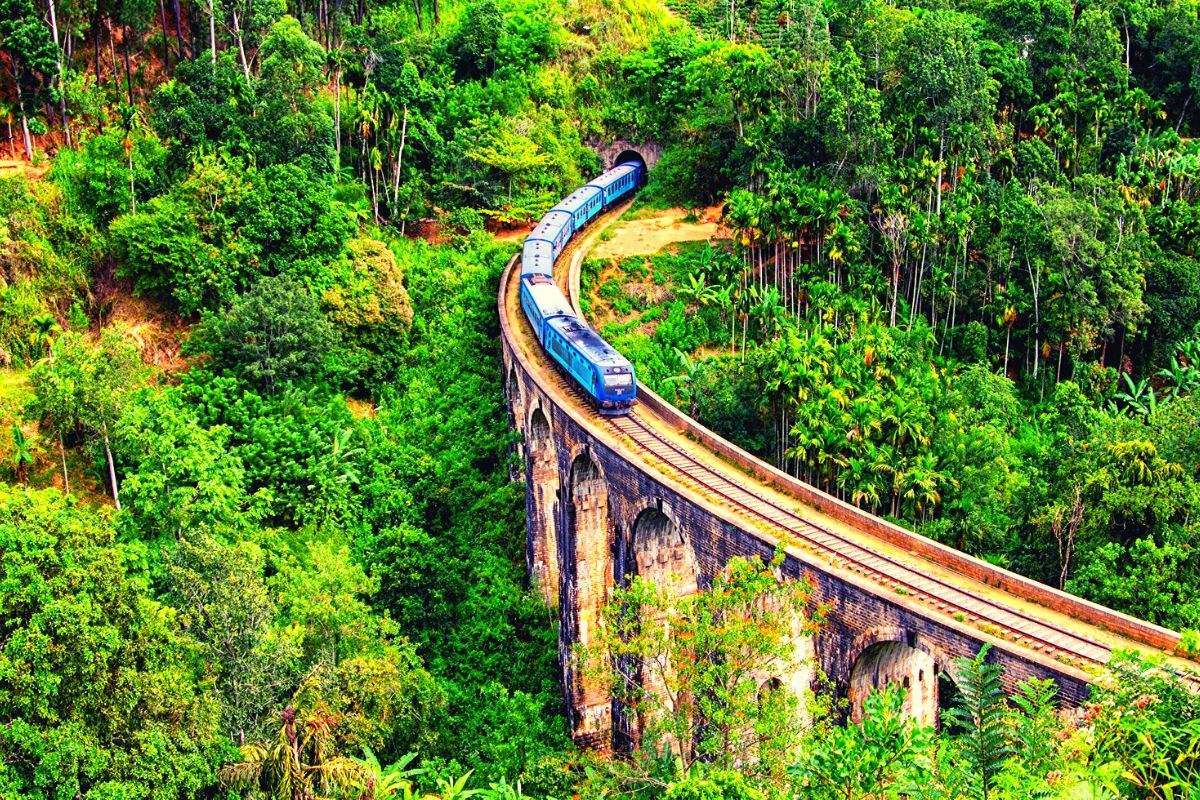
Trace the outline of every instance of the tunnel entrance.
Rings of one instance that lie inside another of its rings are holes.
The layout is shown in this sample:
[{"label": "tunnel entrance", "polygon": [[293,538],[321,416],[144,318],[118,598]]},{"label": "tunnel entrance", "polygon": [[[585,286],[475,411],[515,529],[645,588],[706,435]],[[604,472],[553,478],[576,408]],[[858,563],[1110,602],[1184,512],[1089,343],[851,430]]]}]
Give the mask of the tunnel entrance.
[{"label": "tunnel entrance", "polygon": [[903,641],[881,641],[867,647],[854,663],[851,673],[849,692],[851,723],[862,721],[865,700],[874,691],[892,685],[900,686],[905,692],[903,707],[908,716],[923,724],[935,725],[937,721],[939,687],[935,660],[932,655]]},{"label": "tunnel entrance", "polygon": [[637,151],[632,149],[628,149],[621,152],[617,157],[614,163],[614,167],[629,163],[637,164],[642,168],[641,173],[641,185],[645,184],[648,173],[647,164],[645,158]]},{"label": "tunnel entrance", "polygon": [[528,483],[532,507],[529,511],[527,551],[527,566],[531,581],[549,605],[557,607],[559,592],[559,562],[557,550],[557,502],[559,491],[559,472],[550,424],[541,408],[536,408],[531,415],[527,429],[526,448],[529,477]]}]

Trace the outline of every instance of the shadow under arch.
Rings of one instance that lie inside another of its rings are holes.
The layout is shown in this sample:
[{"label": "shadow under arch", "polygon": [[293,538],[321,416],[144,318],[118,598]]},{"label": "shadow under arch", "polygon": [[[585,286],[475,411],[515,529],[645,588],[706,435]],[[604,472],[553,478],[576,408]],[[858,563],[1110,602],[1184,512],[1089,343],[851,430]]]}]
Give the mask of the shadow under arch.
[{"label": "shadow under arch", "polygon": [[[515,443],[513,448],[520,461],[524,461],[526,448],[524,438],[527,428],[523,392],[523,388],[520,381],[515,363],[509,367],[505,377],[504,388],[510,427],[522,435]],[[514,466],[510,478],[515,481],[519,477]]]},{"label": "shadow under arch", "polygon": [[634,520],[627,569],[628,574],[636,575],[660,585],[672,583],[677,594],[682,595],[693,593],[698,589],[698,569],[694,552],[686,536],[678,524],[658,506],[642,510]]}]

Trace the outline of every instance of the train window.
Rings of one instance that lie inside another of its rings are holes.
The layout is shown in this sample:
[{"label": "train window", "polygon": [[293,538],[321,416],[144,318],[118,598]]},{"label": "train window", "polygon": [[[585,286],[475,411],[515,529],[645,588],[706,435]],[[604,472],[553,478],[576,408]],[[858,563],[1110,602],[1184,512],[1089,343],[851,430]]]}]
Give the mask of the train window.
[{"label": "train window", "polygon": [[621,373],[619,374],[609,374],[605,376],[604,382],[607,387],[626,387],[632,385],[633,377],[631,373]]}]

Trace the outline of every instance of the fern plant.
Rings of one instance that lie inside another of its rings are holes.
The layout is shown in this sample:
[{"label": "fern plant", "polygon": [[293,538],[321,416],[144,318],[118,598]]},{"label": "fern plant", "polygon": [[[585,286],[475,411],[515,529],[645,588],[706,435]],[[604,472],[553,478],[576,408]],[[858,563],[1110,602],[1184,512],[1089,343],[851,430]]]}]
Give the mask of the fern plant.
[{"label": "fern plant", "polygon": [[985,661],[991,644],[984,644],[975,658],[960,658],[955,661],[954,671],[959,693],[955,706],[946,712],[950,722],[960,727],[963,732],[960,737],[962,752],[972,774],[973,794],[981,800],[987,800],[992,795],[997,775],[1013,751],[1007,737],[1008,709],[1001,682],[1002,666]]},{"label": "fern plant", "polygon": [[1057,685],[1054,680],[1030,678],[1017,684],[1017,693],[1011,700],[1020,712],[1012,715],[1010,725],[1013,732],[1015,755],[1032,774],[1044,773],[1055,755],[1055,734],[1061,727],[1057,714]]}]

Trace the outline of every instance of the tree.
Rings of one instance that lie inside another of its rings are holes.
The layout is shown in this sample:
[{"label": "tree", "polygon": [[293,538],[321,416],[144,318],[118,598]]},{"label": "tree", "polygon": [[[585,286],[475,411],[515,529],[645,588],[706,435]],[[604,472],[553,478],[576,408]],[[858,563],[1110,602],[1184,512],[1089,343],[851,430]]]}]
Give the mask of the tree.
[{"label": "tree", "polygon": [[201,531],[234,539],[250,530],[263,514],[248,494],[246,472],[239,457],[230,448],[231,431],[225,426],[202,427],[179,388],[145,388],[133,395],[114,432],[116,457],[129,467],[121,490],[129,513],[121,518],[122,530],[144,545],[155,564],[160,547],[168,549],[193,532]]},{"label": "tree", "polygon": [[26,159],[34,157],[28,109],[37,105],[37,91],[56,70],[58,55],[50,31],[43,23],[31,0],[1,0],[0,5],[0,51],[7,53],[6,66],[15,89]]},{"label": "tree", "polygon": [[459,25],[459,30],[448,45],[449,52],[457,57],[456,70],[460,75],[471,77],[488,77],[494,72],[500,44],[506,25],[505,17],[496,0],[477,0],[468,5]]},{"label": "tree", "polygon": [[272,709],[277,709],[295,684],[301,664],[299,643],[276,623],[276,606],[263,575],[266,560],[260,549],[248,541],[227,545],[204,533],[194,533],[177,543],[169,568],[171,597],[204,653],[204,660],[212,671],[216,694],[220,699],[222,731],[239,746],[258,739],[266,733],[265,725]]},{"label": "tree", "polygon": [[28,481],[28,469],[33,463],[33,453],[31,443],[18,423],[14,422],[12,426],[13,452],[11,458],[15,477],[18,483],[24,483]]},{"label": "tree", "polygon": [[[103,444],[109,484],[115,507],[120,510],[118,479],[111,444],[111,436],[124,410],[128,396],[137,387],[145,371],[137,345],[118,329],[108,328],[94,347],[81,333],[65,332],[54,343],[51,356],[37,366],[30,377],[35,396],[30,408],[35,416],[48,420],[61,437],[65,434],[83,433],[98,438]],[[67,476],[64,456],[64,482]]]},{"label": "tree", "polygon": [[34,491],[0,485],[0,582],[5,588],[0,618],[0,715],[7,723],[0,727],[0,794],[15,797],[135,796],[152,786],[156,797],[195,796],[214,781],[214,764],[221,760],[217,705],[198,679],[199,655],[182,632],[174,610],[139,594],[141,586],[124,573],[125,550],[115,544],[109,514],[83,505],[56,490]]},{"label": "tree", "polygon": [[801,758],[788,772],[806,789],[804,796],[813,800],[866,800],[870,798],[890,796],[893,790],[925,784],[930,778],[925,758],[935,739],[933,729],[916,724],[905,716],[903,691],[894,686],[872,693],[864,700],[863,717],[860,723],[843,726],[817,726],[806,739]]},{"label": "tree", "polygon": [[190,346],[192,350],[212,355],[214,368],[227,370],[269,395],[291,383],[303,383],[324,378],[332,367],[328,362],[339,340],[339,336],[321,310],[318,300],[301,282],[288,276],[263,278],[245,295],[236,299],[228,311],[221,315],[211,314],[205,317]]},{"label": "tree", "polygon": [[615,590],[612,601],[604,610],[602,629],[595,648],[586,654],[589,670],[607,680],[615,698],[642,727],[643,756],[655,755],[659,747],[669,748],[679,759],[685,773],[699,760],[724,769],[740,765],[759,775],[781,777],[783,762],[795,744],[799,726],[798,699],[784,686],[772,690],[771,677],[790,675],[798,666],[799,640],[815,631],[816,620],[805,620],[811,587],[806,580],[783,580],[777,572],[782,562],[781,554],[771,565],[734,557],[708,590],[679,598],[671,586],[660,586],[635,576],[628,588]]},{"label": "tree", "polygon": [[336,723],[321,706],[300,712],[290,704],[279,716],[280,727],[274,739],[241,747],[242,761],[225,767],[221,773],[222,784],[237,789],[256,788],[279,800],[311,800],[360,785],[364,777],[364,768],[359,762],[335,752],[333,735]]},{"label": "tree", "polygon": [[962,730],[961,739],[965,759],[970,766],[973,791],[977,797],[986,800],[994,794],[996,777],[1005,761],[1013,753],[1009,742],[1008,707],[1001,684],[1002,666],[985,662],[991,645],[985,643],[975,658],[960,658],[955,661],[955,679],[959,692],[955,706],[945,712],[946,721]]}]

